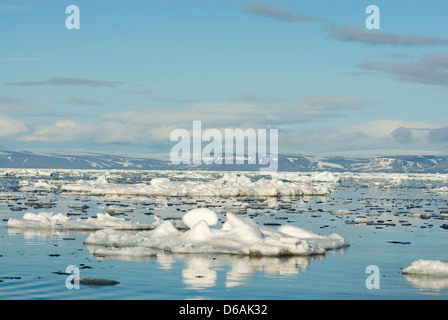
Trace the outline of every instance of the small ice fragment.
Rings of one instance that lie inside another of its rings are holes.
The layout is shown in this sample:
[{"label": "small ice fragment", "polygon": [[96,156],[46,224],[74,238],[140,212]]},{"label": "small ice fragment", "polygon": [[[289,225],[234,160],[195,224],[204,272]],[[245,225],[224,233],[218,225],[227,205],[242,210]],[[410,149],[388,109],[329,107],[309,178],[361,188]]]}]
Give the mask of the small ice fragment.
[{"label": "small ice fragment", "polygon": [[214,225],[218,223],[218,218],[217,214],[213,211],[207,208],[195,208],[186,213],[182,218],[182,222],[187,226],[192,229],[199,221],[203,220],[210,226]]}]

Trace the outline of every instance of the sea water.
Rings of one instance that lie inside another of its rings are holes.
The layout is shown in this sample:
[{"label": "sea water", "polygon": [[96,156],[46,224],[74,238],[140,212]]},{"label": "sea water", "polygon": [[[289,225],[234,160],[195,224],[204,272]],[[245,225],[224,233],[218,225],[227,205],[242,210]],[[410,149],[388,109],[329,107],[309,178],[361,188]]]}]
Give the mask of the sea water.
[{"label": "sea water", "polygon": [[[427,192],[445,187],[448,179],[440,175],[367,175],[345,174],[325,185],[329,192],[320,196],[299,195],[272,197],[232,197],[133,195],[63,192],[62,186],[83,181],[97,181],[105,172],[71,170],[55,176],[54,170],[42,171],[11,170],[0,179],[0,299],[269,299],[448,299],[448,277],[403,275],[402,271],[414,261],[421,259],[448,262],[448,235],[446,215],[448,211],[448,194],[444,192]],[[272,257],[214,253],[180,254],[158,249],[157,255],[143,256],[128,255],[110,256],[95,255],[84,240],[94,231],[8,228],[7,221],[12,218],[21,219],[25,213],[53,212],[68,215],[72,219],[83,219],[106,213],[134,222],[153,224],[158,219],[171,221],[177,226],[186,212],[199,207],[215,211],[219,218],[218,227],[226,221],[226,211],[251,219],[261,227],[276,228],[285,225],[295,226],[326,236],[334,233],[343,237],[350,245],[318,255]],[[165,172],[118,171],[106,173],[107,181],[116,185],[149,184],[156,177],[170,180],[208,183],[222,177],[222,173],[192,174]],[[81,284],[78,289],[68,289],[67,280],[71,275],[66,272],[68,266],[77,266],[81,279],[89,278],[114,280],[114,285]],[[379,272],[375,289],[368,285],[371,274],[365,270],[370,266],[375,266]],[[255,174],[241,173],[254,181],[258,179]]]}]

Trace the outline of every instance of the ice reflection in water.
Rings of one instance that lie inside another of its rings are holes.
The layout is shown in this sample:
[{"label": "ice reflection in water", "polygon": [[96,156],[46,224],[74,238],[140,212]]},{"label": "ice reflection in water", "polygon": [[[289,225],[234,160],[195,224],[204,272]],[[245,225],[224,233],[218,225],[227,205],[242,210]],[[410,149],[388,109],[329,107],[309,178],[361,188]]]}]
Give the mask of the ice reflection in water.
[{"label": "ice reflection in water", "polygon": [[405,274],[402,276],[416,288],[426,294],[433,294],[437,295],[441,290],[448,288],[448,278],[437,277],[425,275],[411,275]]},{"label": "ice reflection in water", "polygon": [[[237,255],[219,254],[175,254],[158,251],[156,256],[149,257],[125,255],[121,256],[117,255],[101,256],[95,254],[96,258],[102,260],[107,259],[127,261],[144,261],[155,260],[160,269],[170,270],[179,268],[179,262],[183,265],[181,274],[182,276],[181,282],[188,288],[198,290],[205,289],[217,286],[218,273],[222,274],[225,278],[225,287],[230,288],[247,284],[255,274],[261,272],[267,277],[272,276],[284,276],[288,277],[295,276],[309,267],[311,261],[325,259],[324,255],[281,257],[253,257]],[[92,252],[98,253],[98,246],[85,245]],[[343,253],[344,249],[339,249],[334,252]]]}]

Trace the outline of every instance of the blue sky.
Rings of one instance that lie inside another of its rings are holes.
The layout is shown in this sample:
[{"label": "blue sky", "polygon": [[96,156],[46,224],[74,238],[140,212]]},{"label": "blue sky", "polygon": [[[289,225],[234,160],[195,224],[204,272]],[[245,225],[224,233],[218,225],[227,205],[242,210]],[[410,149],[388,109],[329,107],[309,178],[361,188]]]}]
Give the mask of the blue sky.
[{"label": "blue sky", "polygon": [[[429,1],[291,0],[261,1],[211,0],[111,0],[79,1],[0,0],[0,148],[111,152],[125,154],[169,153],[174,143],[169,140],[170,132],[177,128],[191,129],[193,120],[201,120],[203,128],[240,128],[279,129],[279,152],[320,154],[385,153],[448,153],[448,1]],[[80,8],[80,30],[67,30],[65,8],[73,3]],[[380,30],[368,30],[365,25],[367,5],[376,4],[380,10]]]}]

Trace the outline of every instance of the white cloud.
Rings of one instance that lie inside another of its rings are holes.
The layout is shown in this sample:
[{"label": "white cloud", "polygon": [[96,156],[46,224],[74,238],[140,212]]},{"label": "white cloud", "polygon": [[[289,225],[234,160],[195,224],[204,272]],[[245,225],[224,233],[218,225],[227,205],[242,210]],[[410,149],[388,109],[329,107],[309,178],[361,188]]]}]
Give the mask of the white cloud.
[{"label": "white cloud", "polygon": [[406,121],[386,119],[381,119],[365,123],[353,125],[329,127],[321,127],[315,126],[311,128],[303,129],[290,128],[286,127],[283,131],[283,146],[290,148],[281,152],[301,152],[299,151],[314,153],[361,150],[372,149],[391,150],[402,149],[417,150],[440,150],[440,145],[434,135],[438,132],[446,132],[447,124],[439,123],[412,121]]},{"label": "white cloud", "polygon": [[[15,139],[22,142],[53,143],[81,143],[86,146],[119,144],[133,146],[161,147],[168,151],[173,145],[169,138],[173,129],[182,128],[191,132],[193,121],[202,121],[202,130],[213,128],[220,130],[227,128],[279,129],[279,152],[319,152],[325,152],[347,150],[358,150],[367,148],[382,149],[391,149],[399,147],[418,149],[435,147],[441,141],[435,137],[438,131],[445,137],[447,124],[425,122],[382,119],[360,124],[338,126],[336,120],[341,117],[364,111],[381,102],[350,97],[318,96],[309,96],[289,101],[245,95],[243,99],[233,99],[229,101],[202,103],[177,108],[128,110],[120,112],[105,114],[99,118],[88,123],[69,120],[56,121],[51,124],[41,124],[28,129],[23,122],[4,131],[20,133]],[[242,102],[238,100],[248,100],[253,102]]]},{"label": "white cloud", "polygon": [[399,128],[407,128],[419,135],[418,132],[420,132],[420,135],[430,130],[439,128],[443,126],[442,124],[433,123],[429,122],[409,121],[395,120],[385,119],[381,119],[359,125],[355,125],[346,127],[341,129],[344,132],[349,134],[352,133],[361,133],[374,138],[386,138],[390,136],[392,132]]},{"label": "white cloud", "polygon": [[83,124],[70,120],[65,120],[63,121],[59,121],[52,125],[40,125],[36,127],[26,135],[19,138],[18,141],[29,142],[73,142],[95,138],[91,136],[94,126],[90,125]]},{"label": "white cloud", "polygon": [[[308,122],[304,125],[286,123],[273,127],[279,130],[279,153],[324,153],[373,149],[390,150],[427,150],[440,151],[440,147],[447,142],[448,123],[438,123],[382,119],[360,124],[330,127],[316,121],[312,127]],[[22,122],[4,116],[0,117],[0,136],[7,134],[10,139],[23,142],[42,143],[66,143],[70,145],[81,143],[88,146],[115,144],[131,146],[141,146],[149,148],[160,148],[160,152],[168,152],[174,144],[169,139],[171,132],[177,128],[184,128],[191,132],[193,120],[202,120],[191,116],[182,127],[176,121],[180,119],[175,116],[172,122],[166,123],[155,123],[163,118],[160,114],[155,121],[150,116],[144,117],[140,114],[140,121],[136,121],[137,113],[128,113],[126,119],[121,114],[121,121],[117,121],[118,113],[100,123],[81,123],[71,120],[58,121],[51,125],[41,125],[31,130]],[[212,127],[203,122],[202,130]],[[232,127],[214,126],[220,130]],[[264,128],[260,126],[251,128]]]},{"label": "white cloud", "polygon": [[64,121],[58,121],[54,126],[54,127],[59,128],[73,128],[79,125],[78,124],[78,123],[74,121],[70,120],[66,120]]},{"label": "white cloud", "polygon": [[14,136],[28,132],[28,128],[24,121],[19,120],[3,114],[0,114],[0,137],[4,138]]},{"label": "white cloud", "polygon": [[347,113],[363,110],[381,102],[380,101],[368,100],[346,97],[322,96],[308,96],[297,100],[287,101],[257,97],[257,101],[264,103],[257,104],[248,102],[230,101],[198,103],[191,106],[175,109],[130,110],[107,114],[101,117],[105,121],[114,121],[159,126],[163,124],[167,126],[190,127],[193,121],[201,120],[204,126],[213,127],[223,127],[260,126],[264,127],[282,125],[287,123],[292,124],[307,122],[318,122],[328,119],[341,116]]},{"label": "white cloud", "polygon": [[198,120],[202,121],[202,129],[215,128],[222,130],[226,128],[252,128],[257,129],[286,128],[286,132],[296,125],[317,123],[367,108],[379,102],[347,97],[319,96],[309,96],[293,101],[257,98],[263,105],[231,101],[200,103],[177,109],[152,109],[130,110],[102,115],[96,122],[84,123],[71,120],[57,121],[51,124],[43,124],[35,126],[18,140],[24,142],[55,143],[82,143],[86,145],[113,144],[122,144],[138,146],[151,145],[158,145],[171,146],[170,135],[174,129],[181,128],[191,131],[193,122]]}]

